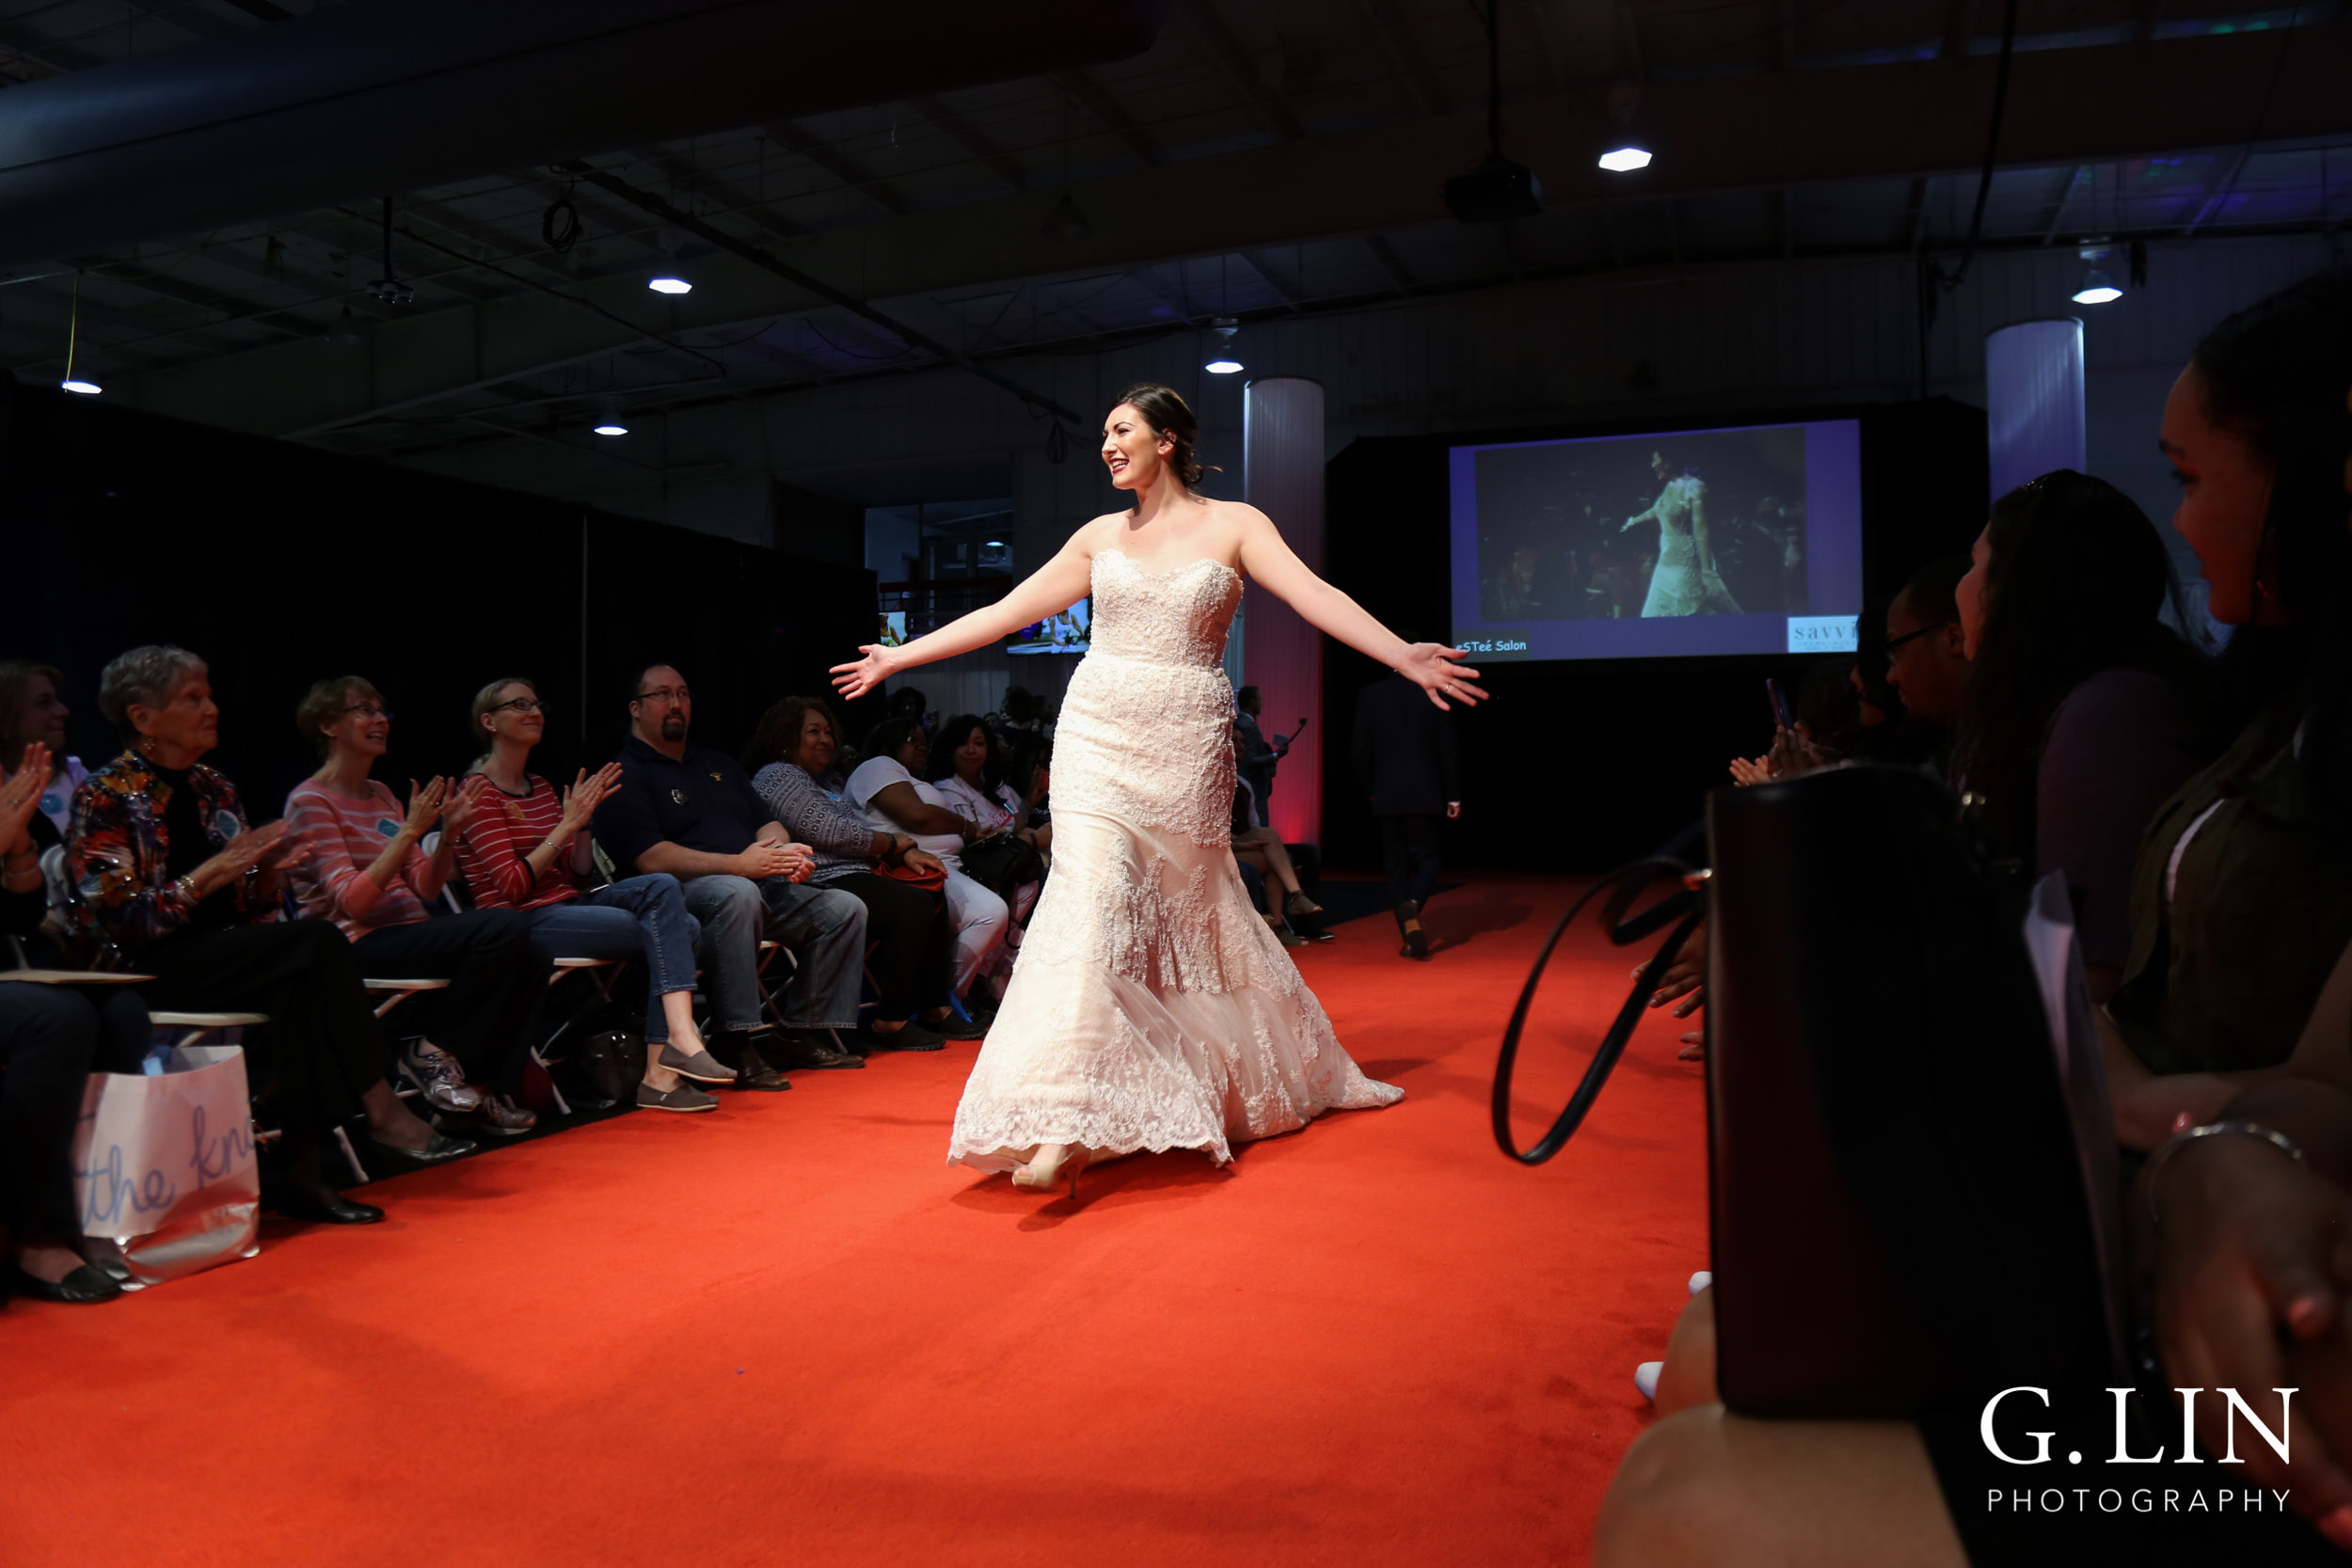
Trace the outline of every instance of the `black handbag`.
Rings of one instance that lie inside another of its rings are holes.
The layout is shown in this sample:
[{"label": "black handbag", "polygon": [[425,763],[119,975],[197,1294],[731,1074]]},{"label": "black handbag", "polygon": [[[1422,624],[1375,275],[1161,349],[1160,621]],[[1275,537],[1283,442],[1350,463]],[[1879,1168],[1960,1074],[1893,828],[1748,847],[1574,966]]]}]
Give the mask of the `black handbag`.
[{"label": "black handbag", "polygon": [[647,1045],[639,1034],[632,1030],[612,1027],[586,1037],[566,1060],[556,1065],[567,1099],[578,1110],[605,1111],[632,1100],[646,1069]]},{"label": "black handbag", "polygon": [[1045,872],[1043,860],[1034,846],[1009,833],[964,847],[958,858],[962,874],[1009,901],[1019,887],[1041,879]]},{"label": "black handbag", "polygon": [[[2013,887],[1968,844],[1951,792],[1920,771],[1851,766],[1708,798],[1707,1068],[1711,1242],[1719,1389],[1729,1409],[1755,1417],[1902,1417],[1980,1397],[1987,1386],[2054,1386],[2118,1364],[2085,1171]],[[1577,1095],[1587,1107],[1698,911],[1689,910],[1642,977]],[[1629,923],[1619,917],[1661,867],[1605,879],[1604,920],[1628,942],[1677,914],[1670,899]],[[1496,1132],[1516,1158],[1504,1120],[1506,1080],[1499,1073]]]}]

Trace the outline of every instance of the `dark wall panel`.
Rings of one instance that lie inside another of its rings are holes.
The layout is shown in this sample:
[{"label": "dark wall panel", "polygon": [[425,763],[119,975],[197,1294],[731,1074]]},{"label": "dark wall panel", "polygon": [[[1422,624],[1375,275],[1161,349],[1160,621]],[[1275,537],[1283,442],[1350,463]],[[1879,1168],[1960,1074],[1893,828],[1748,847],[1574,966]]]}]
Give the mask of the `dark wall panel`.
[{"label": "dark wall panel", "polygon": [[872,574],[566,504],[83,402],[45,390],[17,388],[8,397],[0,454],[0,657],[35,657],[66,670],[73,750],[93,765],[119,749],[94,703],[99,671],[109,657],[141,641],[176,641],[210,660],[224,723],[217,761],[269,812],[315,763],[291,715],[313,680],[359,673],[383,689],[395,714],[391,751],[378,773],[391,783],[463,768],[474,754],[465,718],[475,689],[496,676],[530,675],[558,710],[535,762],[552,777],[611,755],[626,724],[626,685],[644,659],[678,662],[697,694],[696,738],[737,750],[765,704],[788,690],[821,688],[824,670],[872,634]]}]

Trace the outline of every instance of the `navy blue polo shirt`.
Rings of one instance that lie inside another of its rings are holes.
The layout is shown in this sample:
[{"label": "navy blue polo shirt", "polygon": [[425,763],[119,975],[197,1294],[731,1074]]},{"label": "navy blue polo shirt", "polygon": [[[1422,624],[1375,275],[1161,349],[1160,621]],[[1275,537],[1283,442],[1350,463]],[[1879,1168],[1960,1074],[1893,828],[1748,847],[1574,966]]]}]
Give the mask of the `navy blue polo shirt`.
[{"label": "navy blue polo shirt", "polygon": [[624,743],[617,759],[624,772],[620,785],[598,807],[592,821],[595,838],[628,874],[635,874],[637,859],[658,842],[667,841],[697,851],[732,856],[747,848],[773,816],[732,758],[714,749],[690,744],[676,761],[632,735]]}]

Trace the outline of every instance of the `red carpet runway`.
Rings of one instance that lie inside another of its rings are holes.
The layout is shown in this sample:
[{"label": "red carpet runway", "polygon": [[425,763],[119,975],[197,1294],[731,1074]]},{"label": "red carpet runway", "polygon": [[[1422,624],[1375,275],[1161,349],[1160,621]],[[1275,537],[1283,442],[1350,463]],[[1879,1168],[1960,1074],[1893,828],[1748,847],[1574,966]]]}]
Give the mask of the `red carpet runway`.
[{"label": "red carpet runway", "polygon": [[[392,1217],[372,1229],[266,1227],[261,1257],[97,1308],[9,1302],[0,1321],[0,1564],[946,1564],[1025,1565],[1560,1563],[1581,1561],[1602,1488],[1645,1416],[1630,1370],[1659,1354],[1705,1245],[1701,1069],[1674,1060],[1674,1024],[1653,1016],[1568,1153],[1537,1171],[1505,1162],[1486,1131],[1493,1050],[1526,965],[1569,891],[1558,880],[1481,879],[1440,898],[1429,920],[1444,949],[1425,966],[1400,959],[1385,915],[1352,923],[1300,960],[1359,1062],[1409,1092],[1394,1109],[1335,1115],[1215,1170],[1199,1155],[1141,1157],[1089,1173],[1074,1206],[942,1164],[947,1124],[975,1048],[877,1059],[865,1072],[797,1073],[791,1094],[729,1097],[706,1117],[633,1115],[368,1189]],[[1628,957],[1587,946],[1546,990],[1543,1013],[1600,1021],[1623,994]],[[1526,1087],[1530,1124],[1566,1096],[1565,1022]]]}]

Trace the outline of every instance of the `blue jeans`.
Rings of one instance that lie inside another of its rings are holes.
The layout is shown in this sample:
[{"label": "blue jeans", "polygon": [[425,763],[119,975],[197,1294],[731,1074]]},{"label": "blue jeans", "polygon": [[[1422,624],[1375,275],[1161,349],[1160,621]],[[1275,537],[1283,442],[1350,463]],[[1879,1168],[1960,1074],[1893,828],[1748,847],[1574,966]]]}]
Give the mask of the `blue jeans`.
[{"label": "blue jeans", "polygon": [[756,979],[758,941],[773,940],[791,952],[798,967],[788,992],[779,1002],[786,1024],[797,1028],[855,1028],[868,913],[864,904],[849,893],[814,884],[796,884],[775,876],[756,882],[731,874],[697,877],[685,884],[685,906],[702,921],[707,992],[718,1030],[745,1031],[760,1022]]},{"label": "blue jeans", "polygon": [[629,878],[568,901],[527,911],[533,938],[559,958],[644,959],[648,976],[646,1016],[643,1037],[650,1044],[666,1043],[670,1037],[661,998],[675,991],[691,991],[695,983],[695,957],[702,927],[687,908],[678,880],[666,873]]}]

